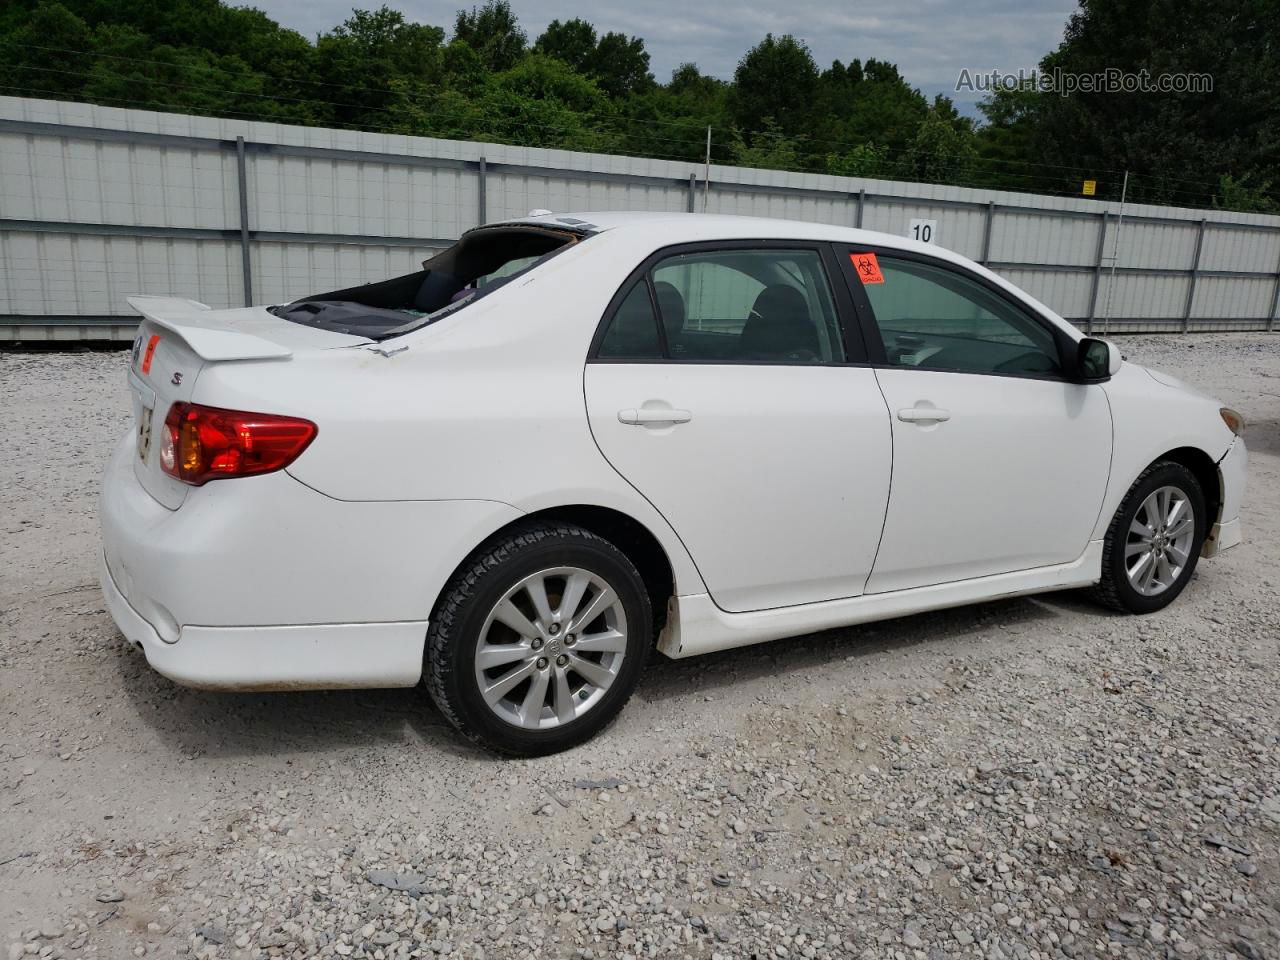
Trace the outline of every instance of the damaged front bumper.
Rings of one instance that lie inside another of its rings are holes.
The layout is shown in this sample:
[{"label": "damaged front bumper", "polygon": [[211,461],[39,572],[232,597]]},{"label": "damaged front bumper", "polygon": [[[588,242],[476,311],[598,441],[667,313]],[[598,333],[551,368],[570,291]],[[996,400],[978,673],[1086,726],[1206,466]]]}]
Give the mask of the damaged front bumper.
[{"label": "damaged front bumper", "polygon": [[1242,542],[1240,511],[1246,484],[1248,461],[1247,447],[1243,439],[1238,436],[1218,464],[1220,486],[1222,493],[1222,504],[1218,519],[1211,528],[1202,546],[1201,555],[1206,558],[1211,558]]}]

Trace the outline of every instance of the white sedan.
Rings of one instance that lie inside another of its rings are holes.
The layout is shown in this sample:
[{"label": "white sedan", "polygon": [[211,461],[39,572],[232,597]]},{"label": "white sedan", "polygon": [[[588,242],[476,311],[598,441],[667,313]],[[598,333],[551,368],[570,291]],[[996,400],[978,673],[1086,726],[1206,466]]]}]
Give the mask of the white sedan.
[{"label": "white sedan", "polygon": [[1198,560],[1238,543],[1247,458],[1240,415],[1167,376],[1133,364],[993,273],[954,253],[889,235],[806,223],[694,214],[543,215],[474,229],[414,274],[271,307],[215,310],[189,300],[140,296],[129,301],[143,316],[129,371],[137,426],[117,447],[104,476],[102,587],[115,622],[158,672],[188,686],[248,690],[425,685],[441,711],[469,738],[512,755],[551,753],[586,740],[616,716],[634,689],[652,649],[679,658],[846,625],[1007,596],[1083,586],[1119,610],[1145,614],[1169,604],[1189,582]]}]

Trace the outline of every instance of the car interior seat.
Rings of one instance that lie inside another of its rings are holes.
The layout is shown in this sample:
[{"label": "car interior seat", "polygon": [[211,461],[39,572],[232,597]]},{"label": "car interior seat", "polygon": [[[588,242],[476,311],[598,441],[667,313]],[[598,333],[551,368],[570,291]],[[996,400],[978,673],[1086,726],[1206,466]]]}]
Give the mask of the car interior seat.
[{"label": "car interior seat", "polygon": [[816,329],[810,317],[808,306],[802,293],[795,288],[784,284],[776,284],[765,288],[757,297],[740,335],[739,348],[741,356],[761,360],[818,360],[820,348]]}]

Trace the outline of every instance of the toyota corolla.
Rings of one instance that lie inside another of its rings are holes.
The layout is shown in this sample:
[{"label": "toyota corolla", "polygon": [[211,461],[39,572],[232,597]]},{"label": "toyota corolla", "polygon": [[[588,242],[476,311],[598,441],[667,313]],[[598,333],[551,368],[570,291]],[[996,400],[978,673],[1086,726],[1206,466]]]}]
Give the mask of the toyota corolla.
[{"label": "toyota corolla", "polygon": [[675,658],[999,597],[1086,586],[1107,606],[1139,615],[1163,608],[1187,586],[1198,562],[1238,543],[1247,458],[1241,415],[1164,374],[1124,361],[1114,344],[1091,338],[1001,277],[950,251],[888,235],[799,222],[675,214],[544,215],[476,228],[410,275],[267,307],[215,310],[190,300],[140,296],[129,301],[143,317],[128,371],[136,424],[115,450],[104,475],[102,587],[118,628],[160,673],[184,685],[235,690],[413,686],[421,683],[461,733],[497,751],[526,756],[560,750],[591,737],[624,707],[653,649]]}]

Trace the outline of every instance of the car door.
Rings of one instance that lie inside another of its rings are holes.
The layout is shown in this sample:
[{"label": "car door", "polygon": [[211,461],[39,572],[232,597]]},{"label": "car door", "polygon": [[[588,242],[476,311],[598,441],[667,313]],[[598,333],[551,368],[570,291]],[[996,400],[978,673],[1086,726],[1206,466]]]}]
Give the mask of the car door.
[{"label": "car door", "polygon": [[674,246],[652,257],[624,284],[603,320],[585,370],[585,394],[590,426],[599,448],[615,469],[665,516],[688,549],[714,601],[725,610],[739,612],[855,596],[863,591],[881,532],[890,476],[891,440],[888,413],[856,330],[851,344],[846,336],[852,301],[827,245],[755,241]]},{"label": "car door", "polygon": [[1070,382],[1061,356],[1075,345],[1071,337],[983,276],[938,259],[885,249],[846,248],[841,259],[863,323],[864,334],[892,420],[894,455],[892,483],[883,536],[866,592],[878,593],[1071,562],[1085,551],[1103,500],[1110,466],[1112,435],[1109,405],[1101,386]]}]

